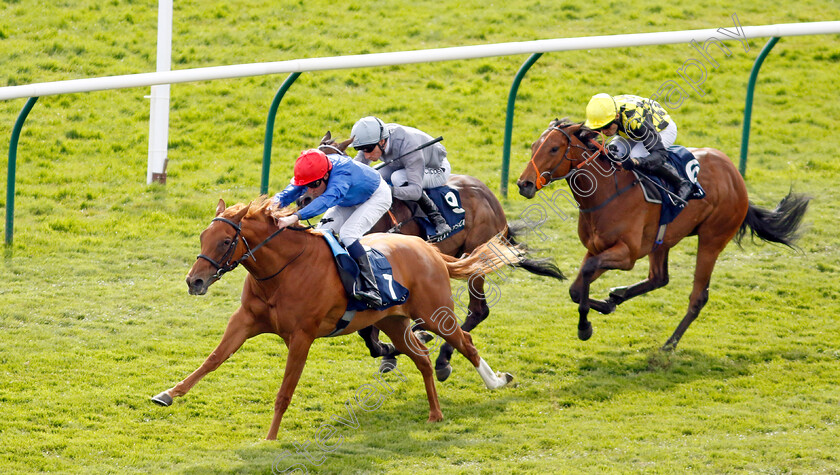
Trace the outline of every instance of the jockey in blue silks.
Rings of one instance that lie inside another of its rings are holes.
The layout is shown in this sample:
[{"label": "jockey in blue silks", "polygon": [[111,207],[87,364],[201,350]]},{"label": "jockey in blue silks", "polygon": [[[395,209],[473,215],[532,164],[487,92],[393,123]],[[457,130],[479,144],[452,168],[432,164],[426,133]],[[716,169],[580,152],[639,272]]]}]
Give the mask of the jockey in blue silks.
[{"label": "jockey in blue silks", "polygon": [[290,185],[274,196],[273,201],[280,207],[288,206],[310,189],[315,197],[308,205],[285,217],[278,219],[278,227],[283,228],[296,223],[301,219],[306,220],[326,212],[318,228],[337,233],[350,255],[359,264],[360,274],[356,287],[355,296],[373,308],[381,306],[382,302],[366,252],[359,241],[390,208],[392,201],[390,188],[377,171],[350,158],[337,154],[329,156],[316,149],[310,149],[301,153],[295,164],[294,175]]}]

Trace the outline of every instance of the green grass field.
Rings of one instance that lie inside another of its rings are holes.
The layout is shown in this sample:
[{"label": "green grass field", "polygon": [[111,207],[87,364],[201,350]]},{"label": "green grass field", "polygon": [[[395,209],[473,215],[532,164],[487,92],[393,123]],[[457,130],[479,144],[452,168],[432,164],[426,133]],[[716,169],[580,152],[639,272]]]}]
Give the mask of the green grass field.
[{"label": "green grass field", "polygon": [[[568,287],[518,271],[499,285],[501,297],[485,323],[471,333],[477,346],[492,367],[515,374],[515,386],[490,393],[464,358],[455,356],[453,377],[437,385],[445,422],[427,425],[428,406],[419,374],[404,357],[399,364],[406,381],[391,375],[379,409],[355,412],[355,424],[340,426],[341,446],[329,453],[314,447],[320,423],[349,416],[345,404],[361,386],[373,383],[376,367],[358,336],[316,341],[276,442],[264,442],[287,353],[279,337],[267,335],[255,338],[168,409],[153,405],[148,398],[178,382],[201,363],[217,343],[242,291],[244,268],[224,277],[203,297],[189,296],[183,279],[198,253],[198,234],[209,224],[219,197],[231,204],[258,197],[266,113],[284,75],[173,85],[170,121],[168,184],[146,186],[149,88],[42,97],[23,128],[18,154],[14,245],[5,249],[0,278],[0,473],[268,473],[296,466],[323,473],[840,473],[840,300],[840,206],[837,121],[840,35],[783,38],[765,61],[756,93],[747,181],[752,202],[771,209],[791,188],[813,195],[799,252],[763,244],[730,245],[722,254],[712,280],[709,302],[672,355],[658,351],[687,309],[697,239],[689,237],[670,254],[671,284],[625,304],[610,316],[591,315],[596,334],[586,343],[576,338],[577,309],[568,298]],[[173,47],[173,69],[551,38],[723,27],[733,29],[733,13],[743,26],[838,19],[837,0],[729,3],[715,0],[669,5],[632,0],[599,5],[582,2],[356,2],[240,0],[213,2],[176,1]],[[344,139],[357,118],[371,114],[443,135],[455,172],[473,174],[498,191],[506,100],[511,81],[527,55],[461,61],[303,74],[285,96],[277,117],[270,193],[285,186],[298,151],[313,146],[326,130]],[[699,54],[687,44],[545,54],[523,80],[516,108],[509,198],[502,200],[510,220],[532,203],[517,195],[514,182],[528,160],[530,144],[555,116],[582,120],[586,100],[598,91],[651,95],[668,79],[685,87],[689,96],[673,114],[684,146],[715,146],[737,161],[747,78],[765,39],[725,42],[732,55],[718,53],[700,92],[686,86],[677,69]],[[154,0],[64,1],[0,0],[0,86],[154,71],[157,4]],[[577,239],[575,218],[549,218],[544,242],[535,233],[527,238],[573,277],[585,252]],[[0,101],[0,167],[6,169],[6,146],[24,99]],[[648,264],[642,260],[633,272],[610,272],[593,285],[593,297],[644,278]]]}]

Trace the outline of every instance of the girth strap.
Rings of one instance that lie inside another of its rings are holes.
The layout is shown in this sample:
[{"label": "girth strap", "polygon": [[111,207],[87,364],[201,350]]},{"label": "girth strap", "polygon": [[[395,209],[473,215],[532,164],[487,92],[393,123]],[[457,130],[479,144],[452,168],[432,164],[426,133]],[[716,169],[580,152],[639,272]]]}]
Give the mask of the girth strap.
[{"label": "girth strap", "polygon": [[331,337],[336,336],[344,330],[354,318],[356,314],[356,310],[347,310],[343,315],[339,321],[337,322],[336,327],[331,333],[324,337]]}]

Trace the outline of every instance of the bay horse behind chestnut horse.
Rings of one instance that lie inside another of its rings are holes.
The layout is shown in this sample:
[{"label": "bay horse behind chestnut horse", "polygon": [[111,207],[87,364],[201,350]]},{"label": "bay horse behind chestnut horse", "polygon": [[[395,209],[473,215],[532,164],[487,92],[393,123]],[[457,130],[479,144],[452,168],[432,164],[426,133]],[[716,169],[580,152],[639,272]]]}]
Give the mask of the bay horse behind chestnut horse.
[{"label": "bay horse behind chestnut horse", "polygon": [[[495,235],[501,235],[514,244],[518,225],[508,222],[500,201],[483,182],[473,176],[453,174],[446,184],[460,194],[460,206],[465,210],[463,230],[432,244],[444,254],[455,257],[472,253],[475,249],[491,240]],[[425,233],[409,206],[401,200],[395,199],[389,212],[371,228],[370,233],[385,232],[424,237]],[[469,300],[466,317],[461,327],[465,331],[471,331],[489,316],[490,309],[486,301],[484,290],[485,280],[483,276],[475,276],[468,281]],[[398,353],[392,345],[380,342],[378,338],[379,331],[373,326],[359,331],[373,357],[383,357],[380,368],[384,373],[397,365],[395,357]],[[545,259],[524,258],[514,265],[536,275],[551,277],[560,280],[567,279],[553,263]],[[445,342],[441,347],[435,366],[436,375],[439,381],[447,380],[452,370],[450,362],[454,347]],[[321,140],[319,149],[328,154],[336,153],[345,155],[352,138],[337,143],[328,131]],[[311,197],[305,196],[298,205],[304,206]]]},{"label": "bay horse behind chestnut horse", "polygon": [[[216,369],[248,339],[259,334],[274,333],[281,337],[289,350],[282,383],[276,398],[273,417],[267,439],[275,440],[283,416],[302,373],[311,344],[317,338],[331,336],[345,313],[348,300],[328,244],[319,232],[293,227],[278,229],[274,219],[290,214],[291,210],[272,210],[271,201],[264,198],[259,202],[226,207],[224,201],[219,201],[214,220],[201,234],[201,252],[186,278],[190,294],[202,295],[224,274],[242,264],[248,271],[239,307],[230,318],[221,341],[201,366],[180,383],[152,398],[155,403],[169,406],[175,397],[183,396],[206,374]],[[363,237],[363,243],[378,250],[388,258],[393,270],[393,278],[409,290],[409,298],[403,303],[381,311],[371,310],[359,311],[338,334],[345,335],[371,325],[383,330],[399,350],[410,357],[422,374],[430,408],[428,421],[435,422],[443,419],[438,400],[427,350],[410,329],[410,319],[421,322],[423,327],[441,336],[471,362],[489,389],[496,389],[506,385],[513,379],[508,373],[494,373],[478,353],[468,333],[461,330],[454,315],[449,278],[466,279],[475,274],[483,275],[510,262],[517,262],[525,256],[520,249],[495,242],[492,250],[486,246],[480,247],[468,257],[459,259],[444,255],[418,238],[396,234],[376,234]]]},{"label": "bay horse behind chestnut horse", "polygon": [[[565,178],[579,207],[578,236],[587,251],[577,277],[570,287],[570,296],[579,309],[578,335],[581,340],[589,340],[593,329],[587,318],[590,308],[605,314],[613,312],[617,305],[634,297],[664,286],[668,283],[668,251],[686,236],[699,236],[693,285],[687,313],[661,349],[673,350],[708,300],[710,277],[719,254],[733,237],[738,244],[749,227],[753,237],[794,247],[798,228],[807,209],[809,197],[790,192],[773,211],[762,209],[749,202],[744,181],[729,158],[721,151],[711,148],[689,149],[701,166],[697,178],[706,194],[704,198],[690,201],[676,218],[668,225],[660,243],[656,244],[661,205],[646,202],[635,176],[604,157],[593,142],[593,132],[578,124],[555,119],[532,145],[532,157],[517,182],[521,196],[531,199],[543,186]],[[634,285],[612,289],[606,301],[589,298],[590,284],[609,269],[631,270],[638,259],[649,255],[650,269],[647,279]]]}]

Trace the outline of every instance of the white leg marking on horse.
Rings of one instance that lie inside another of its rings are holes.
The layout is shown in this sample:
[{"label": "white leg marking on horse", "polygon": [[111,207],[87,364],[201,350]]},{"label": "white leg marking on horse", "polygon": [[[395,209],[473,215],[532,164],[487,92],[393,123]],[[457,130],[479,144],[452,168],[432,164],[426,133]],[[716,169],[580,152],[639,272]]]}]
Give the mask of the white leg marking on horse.
[{"label": "white leg marking on horse", "polygon": [[495,373],[482,357],[480,359],[479,366],[476,368],[483,381],[488,389],[497,389],[506,386],[514,377],[508,373]]}]

